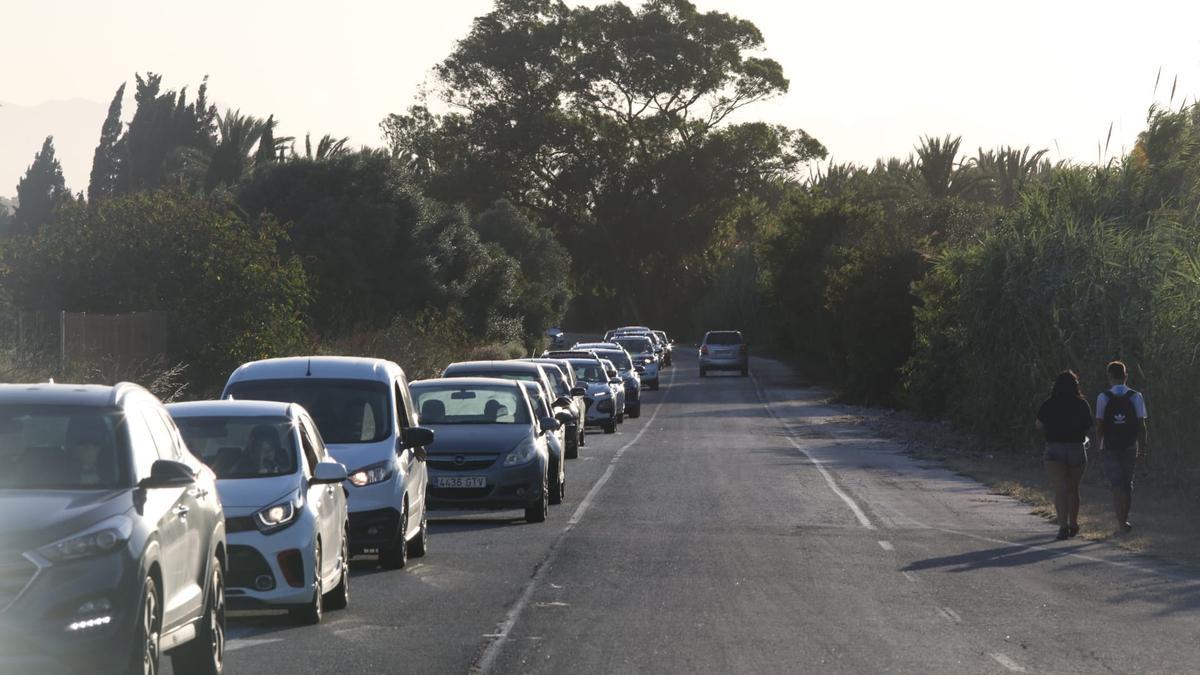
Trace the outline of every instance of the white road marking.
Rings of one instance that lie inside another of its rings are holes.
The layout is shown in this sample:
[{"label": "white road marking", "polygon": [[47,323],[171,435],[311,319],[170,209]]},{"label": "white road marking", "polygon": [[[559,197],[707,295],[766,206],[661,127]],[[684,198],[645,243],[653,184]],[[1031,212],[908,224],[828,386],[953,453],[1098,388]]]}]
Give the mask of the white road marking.
[{"label": "white road marking", "polygon": [[993,653],[988,655],[998,663],[1010,671],[1015,672],[1026,672],[1026,669],[1018,664],[1003,653]]},{"label": "white road marking", "polygon": [[949,622],[957,624],[961,624],[963,621],[962,617],[954,610],[947,607],[936,607],[938,613]]},{"label": "white road marking", "polygon": [[878,543],[881,548],[886,551],[895,551],[895,547],[891,542],[884,540],[879,540]]},{"label": "white road marking", "polygon": [[285,638],[267,638],[259,639],[241,638],[226,641],[225,652],[230,652],[249,647],[254,647],[272,643],[281,642]]},{"label": "white road marking", "polygon": [[919,580],[916,575],[908,571],[902,571],[903,576],[909,581],[916,584]]},{"label": "white road marking", "polygon": [[[491,639],[469,671],[472,673],[484,675],[490,673],[501,650],[510,637],[512,630],[523,611],[529,604],[536,587],[541,583],[556,557],[562,540],[582,518],[601,489],[612,475],[616,464],[627,449],[634,445],[653,424],[670,391],[669,385],[656,404],[653,412],[642,428],[632,439],[617,450],[605,472],[589,491],[551,546],[546,556],[535,570],[533,575],[516,602],[509,610],[494,634],[484,635]],[[677,370],[673,368],[667,385],[673,384]]]},{"label": "white road marking", "polygon": [[862,526],[870,530],[875,530],[876,526],[872,523],[858,504],[838,486],[831,473],[825,468],[824,463],[812,455],[794,438],[789,423],[775,413],[760,386],[757,377],[751,374],[756,394],[767,411],[784,429],[788,441],[808,459],[818,470],[825,480],[832,491],[846,503]]}]

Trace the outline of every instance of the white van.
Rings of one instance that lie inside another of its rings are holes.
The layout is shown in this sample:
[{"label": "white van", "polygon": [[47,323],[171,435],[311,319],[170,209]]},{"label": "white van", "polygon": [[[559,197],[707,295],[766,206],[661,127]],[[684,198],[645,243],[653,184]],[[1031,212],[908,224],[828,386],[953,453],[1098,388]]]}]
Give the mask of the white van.
[{"label": "white van", "polygon": [[331,455],[347,469],[350,554],[378,553],[380,565],[388,570],[405,567],[408,555],[423,556],[429,543],[426,511],[427,477],[425,446],[433,442],[433,431],[418,426],[406,378],[401,368],[392,361],[367,358],[315,356],[261,360],[242,365],[229,378],[221,398],[294,402],[304,407],[314,419]]}]

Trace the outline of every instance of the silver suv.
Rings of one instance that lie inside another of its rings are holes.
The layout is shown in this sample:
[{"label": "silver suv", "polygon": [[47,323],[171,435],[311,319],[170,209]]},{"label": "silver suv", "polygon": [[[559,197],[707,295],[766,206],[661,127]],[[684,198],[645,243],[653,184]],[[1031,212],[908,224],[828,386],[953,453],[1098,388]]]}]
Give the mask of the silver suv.
[{"label": "silver suv", "polygon": [[699,373],[701,377],[706,377],[709,371],[720,370],[740,371],[741,377],[749,376],[749,357],[748,346],[740,332],[735,330],[719,330],[707,332],[699,348]]}]

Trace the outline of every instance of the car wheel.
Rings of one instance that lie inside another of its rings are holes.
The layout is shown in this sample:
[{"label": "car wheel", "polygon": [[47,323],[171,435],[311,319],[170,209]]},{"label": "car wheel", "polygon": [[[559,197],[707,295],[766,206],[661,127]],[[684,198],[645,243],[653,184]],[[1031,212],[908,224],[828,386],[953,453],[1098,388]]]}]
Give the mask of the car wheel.
[{"label": "car wheel", "polygon": [[382,568],[390,570],[404,568],[407,563],[407,545],[405,537],[407,532],[408,515],[408,507],[406,503],[401,514],[401,520],[396,538],[390,546],[379,549],[379,563]]},{"label": "car wheel", "polygon": [[205,602],[204,614],[199,623],[197,633],[193,640],[172,652],[172,665],[174,672],[184,675],[219,675],[223,672],[225,641],[225,600],[223,571],[219,559],[213,558],[210,562],[212,576]]},{"label": "car wheel", "polygon": [[652,384],[650,388],[653,391],[659,391],[660,387],[660,381],[659,379],[655,379]]},{"label": "car wheel", "polygon": [[616,432],[616,422],[609,422],[602,425],[602,429],[604,434],[612,434]]},{"label": "car wheel", "polygon": [[349,560],[348,533],[344,527],[343,534],[341,557],[341,567],[342,573],[338,585],[326,595],[324,602],[326,607],[331,610],[338,610],[345,609],[349,602]]},{"label": "car wheel", "polygon": [[158,675],[160,667],[160,601],[156,583],[152,577],[146,576],[141,605],[141,612],[137,626],[139,631],[131,658],[129,672],[133,673],[140,672],[144,675]]},{"label": "car wheel", "polygon": [[641,414],[641,404],[639,403],[631,408],[628,413],[630,418],[640,418]]},{"label": "car wheel", "polygon": [[428,548],[428,537],[427,506],[423,511],[421,523],[419,531],[416,537],[409,543],[408,552],[409,557],[421,557],[427,554]]},{"label": "car wheel", "polygon": [[296,622],[307,625],[317,624],[321,622],[323,611],[324,592],[321,571],[323,562],[321,545],[319,539],[315,545],[314,558],[313,596],[309,604],[305,606],[288,610],[292,617]]},{"label": "car wheel", "polygon": [[528,523],[540,523],[546,520],[548,512],[549,500],[548,477],[544,475],[541,493],[541,497],[537,501],[526,506],[525,511],[525,518]]},{"label": "car wheel", "polygon": [[579,438],[576,437],[572,439],[568,439],[567,446],[565,449],[565,459],[578,459],[578,450],[580,443]]},{"label": "car wheel", "polygon": [[553,477],[550,484],[549,499],[549,504],[554,505],[562,504],[562,480],[560,480],[560,473],[558,465],[552,465],[551,470]]}]

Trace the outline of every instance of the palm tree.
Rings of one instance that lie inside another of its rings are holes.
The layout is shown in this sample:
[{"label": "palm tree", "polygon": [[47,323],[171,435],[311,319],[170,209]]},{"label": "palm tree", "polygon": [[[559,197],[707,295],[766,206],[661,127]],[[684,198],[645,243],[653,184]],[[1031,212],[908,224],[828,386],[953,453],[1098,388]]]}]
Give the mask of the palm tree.
[{"label": "palm tree", "polygon": [[987,182],[992,199],[1005,206],[1013,206],[1025,188],[1031,181],[1049,172],[1050,168],[1049,162],[1043,158],[1048,150],[1031,151],[1030,146],[1020,149],[1005,146],[994,151],[980,149],[976,158],[971,161],[983,181]]},{"label": "palm tree", "polygon": [[305,158],[312,160],[320,161],[343,156],[350,153],[348,145],[349,137],[344,137],[337,139],[326,133],[318,142],[315,152],[312,145],[310,134],[305,135]]},{"label": "palm tree", "polygon": [[919,182],[916,187],[926,196],[936,200],[951,197],[968,196],[971,191],[979,187],[980,178],[957,161],[962,139],[948,135],[943,138],[925,136],[916,148],[917,159],[916,166]]}]

